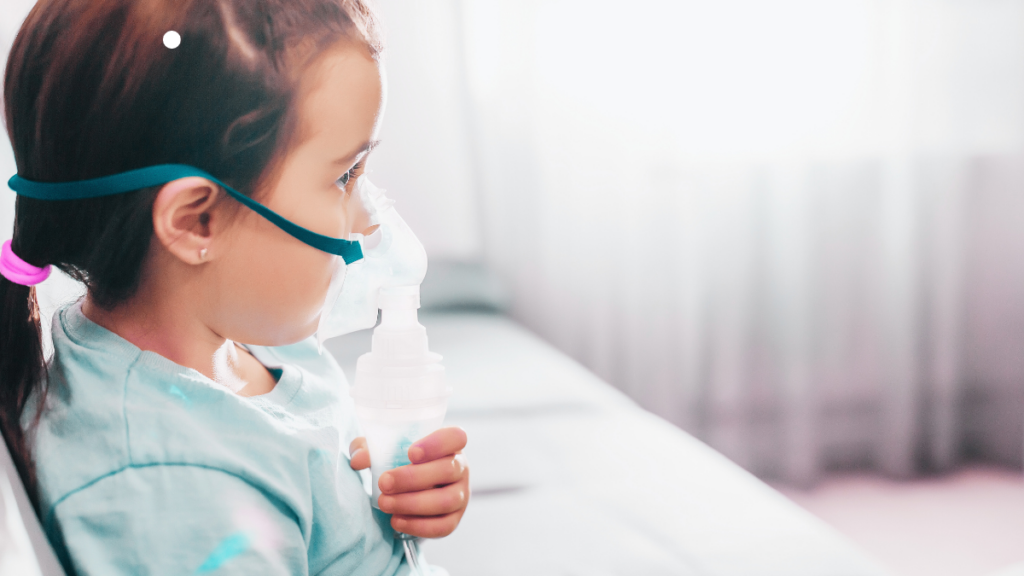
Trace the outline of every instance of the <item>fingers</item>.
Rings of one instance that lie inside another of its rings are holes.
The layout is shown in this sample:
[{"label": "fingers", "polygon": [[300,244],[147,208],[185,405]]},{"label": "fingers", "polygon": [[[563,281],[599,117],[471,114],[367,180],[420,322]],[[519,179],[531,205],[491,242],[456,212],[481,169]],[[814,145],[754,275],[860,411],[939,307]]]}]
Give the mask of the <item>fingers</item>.
[{"label": "fingers", "polygon": [[460,522],[465,509],[445,515],[430,517],[422,517],[394,515],[391,520],[392,527],[397,531],[415,536],[426,538],[441,538],[447,536],[453,532]]},{"label": "fingers", "polygon": [[386,513],[404,516],[438,516],[450,514],[464,509],[468,503],[469,495],[469,488],[468,477],[463,477],[460,481],[446,486],[422,491],[380,496],[378,502],[379,509]]},{"label": "fingers", "polygon": [[350,458],[350,467],[355,470],[362,470],[370,467],[370,457],[365,437],[358,437],[352,441],[349,448]]},{"label": "fingers", "polygon": [[465,448],[467,441],[467,437],[465,431],[459,427],[446,427],[438,430],[418,441],[409,448],[408,453],[409,460],[414,464],[426,462],[454,454]]},{"label": "fingers", "polygon": [[412,463],[383,473],[377,482],[383,494],[377,499],[381,511],[392,515],[391,524],[395,530],[411,535],[428,538],[437,538],[446,536],[456,529],[465,511],[470,496],[469,481],[469,467],[461,450],[467,445],[466,433],[459,427],[450,427],[439,430],[416,442],[407,453]]},{"label": "fingers", "polygon": [[457,482],[469,473],[465,455],[460,453],[421,464],[410,464],[382,473],[378,481],[378,485],[383,494],[397,494],[425,490]]}]

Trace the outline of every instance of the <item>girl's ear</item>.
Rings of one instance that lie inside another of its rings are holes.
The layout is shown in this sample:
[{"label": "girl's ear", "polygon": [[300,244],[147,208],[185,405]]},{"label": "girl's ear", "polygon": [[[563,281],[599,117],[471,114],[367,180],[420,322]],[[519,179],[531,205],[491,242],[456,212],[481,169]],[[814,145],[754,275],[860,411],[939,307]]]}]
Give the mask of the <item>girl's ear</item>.
[{"label": "girl's ear", "polygon": [[200,264],[210,260],[211,230],[210,222],[213,215],[213,207],[221,192],[219,188],[210,181],[200,177],[187,177],[167,183],[160,189],[153,206],[153,226],[155,236],[165,249],[186,264]]}]

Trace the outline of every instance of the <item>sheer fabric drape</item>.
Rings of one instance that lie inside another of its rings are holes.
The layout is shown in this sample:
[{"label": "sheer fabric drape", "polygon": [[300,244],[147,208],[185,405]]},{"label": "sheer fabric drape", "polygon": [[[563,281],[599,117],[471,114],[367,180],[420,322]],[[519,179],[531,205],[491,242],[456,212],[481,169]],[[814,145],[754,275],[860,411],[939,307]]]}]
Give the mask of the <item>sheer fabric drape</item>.
[{"label": "sheer fabric drape", "polygon": [[1024,177],[1024,2],[796,1],[503,2],[464,0],[453,5],[461,23],[481,188],[485,255],[514,287],[516,317],[648,408],[705,440],[752,471],[808,485],[828,466],[870,466],[901,476],[948,467],[974,450],[1010,462],[1020,462],[1024,332],[1024,214],[1020,198]]}]

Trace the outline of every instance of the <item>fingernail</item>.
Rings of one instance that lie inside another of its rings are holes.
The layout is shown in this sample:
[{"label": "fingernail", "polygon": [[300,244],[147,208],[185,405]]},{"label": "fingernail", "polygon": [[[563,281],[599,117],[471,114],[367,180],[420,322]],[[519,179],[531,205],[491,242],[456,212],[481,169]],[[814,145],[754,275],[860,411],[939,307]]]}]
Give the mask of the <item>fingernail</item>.
[{"label": "fingernail", "polygon": [[378,506],[381,511],[386,513],[390,511],[392,504],[392,498],[384,496],[380,496],[378,500]]},{"label": "fingernail", "polygon": [[416,463],[420,462],[425,455],[424,449],[415,445],[409,448],[408,455],[411,462]]},{"label": "fingernail", "polygon": [[382,492],[390,492],[394,487],[394,482],[393,478],[390,474],[386,473],[381,475],[378,482],[379,487]]},{"label": "fingernail", "polygon": [[357,456],[364,449],[360,448],[359,448],[352,452],[350,456],[350,460],[354,460]]}]

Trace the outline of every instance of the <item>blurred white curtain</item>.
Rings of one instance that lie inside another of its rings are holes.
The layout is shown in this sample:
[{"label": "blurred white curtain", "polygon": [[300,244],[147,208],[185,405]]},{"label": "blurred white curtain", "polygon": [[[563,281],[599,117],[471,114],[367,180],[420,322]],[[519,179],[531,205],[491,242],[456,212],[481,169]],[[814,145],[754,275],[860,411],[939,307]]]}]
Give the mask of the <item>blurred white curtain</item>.
[{"label": "blurred white curtain", "polygon": [[[513,285],[516,317],[653,411],[689,430],[754,472],[808,485],[826,466],[868,465],[898,476],[951,465],[973,447],[1020,461],[1024,275],[1024,159],[1024,2],[1013,0],[716,0],[644,0],[627,3],[602,0],[462,0],[453,6],[461,25],[481,200],[485,256]],[[987,430],[997,435],[999,448],[973,446],[971,439]],[[995,259],[974,270],[971,250]]]}]

